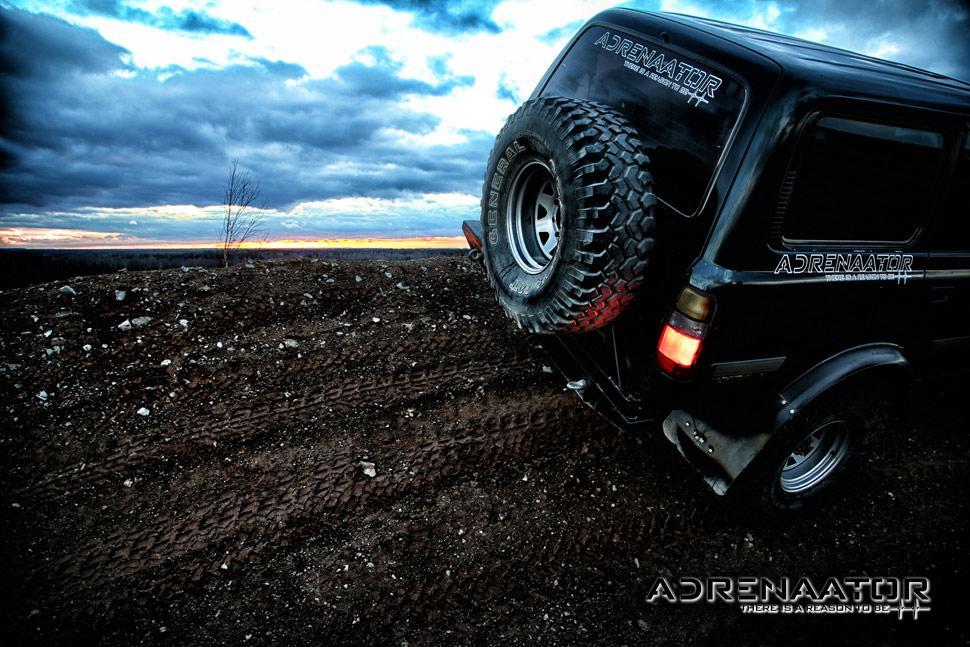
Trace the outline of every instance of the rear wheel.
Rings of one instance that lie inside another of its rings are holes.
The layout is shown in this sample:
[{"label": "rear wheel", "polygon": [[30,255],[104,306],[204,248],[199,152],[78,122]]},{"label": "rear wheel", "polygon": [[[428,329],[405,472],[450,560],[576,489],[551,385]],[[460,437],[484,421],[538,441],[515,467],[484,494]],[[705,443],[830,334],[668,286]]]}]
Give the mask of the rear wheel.
[{"label": "rear wheel", "polygon": [[774,433],[771,439],[755,460],[728,492],[739,510],[747,516],[766,517],[787,516],[831,495],[866,461],[874,445],[888,424],[890,402],[876,393],[853,389],[839,394],[832,394],[812,403],[808,409]]}]

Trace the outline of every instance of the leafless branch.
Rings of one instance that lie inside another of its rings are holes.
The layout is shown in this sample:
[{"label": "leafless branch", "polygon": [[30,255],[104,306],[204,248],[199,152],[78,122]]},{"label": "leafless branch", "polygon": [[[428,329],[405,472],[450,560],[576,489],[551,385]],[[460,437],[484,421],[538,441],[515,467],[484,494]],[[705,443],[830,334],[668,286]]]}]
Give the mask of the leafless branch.
[{"label": "leafless branch", "polygon": [[238,159],[233,159],[224,188],[221,242],[224,266],[228,267],[232,253],[248,240],[252,240],[262,233],[263,217],[262,207],[257,205],[261,194],[261,189],[257,180],[248,172],[238,169]]}]

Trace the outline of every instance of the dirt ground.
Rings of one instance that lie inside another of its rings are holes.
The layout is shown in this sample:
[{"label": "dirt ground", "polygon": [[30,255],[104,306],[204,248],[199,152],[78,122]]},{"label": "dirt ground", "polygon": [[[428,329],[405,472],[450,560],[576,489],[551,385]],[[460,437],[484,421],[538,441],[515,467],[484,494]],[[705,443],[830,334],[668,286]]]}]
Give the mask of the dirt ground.
[{"label": "dirt ground", "polygon": [[[475,263],[457,257],[397,262],[264,261],[227,270],[122,272],[0,293],[3,321],[0,339],[0,520],[4,578],[2,644],[431,644],[818,644],[966,644],[968,542],[966,385],[923,389],[909,413],[894,424],[873,464],[847,490],[838,505],[783,525],[744,525],[734,519],[657,432],[619,433],[581,405],[530,339],[504,320]],[[650,605],[645,597],[657,575],[929,575],[934,607],[917,620],[886,617],[743,616],[736,605]]]}]

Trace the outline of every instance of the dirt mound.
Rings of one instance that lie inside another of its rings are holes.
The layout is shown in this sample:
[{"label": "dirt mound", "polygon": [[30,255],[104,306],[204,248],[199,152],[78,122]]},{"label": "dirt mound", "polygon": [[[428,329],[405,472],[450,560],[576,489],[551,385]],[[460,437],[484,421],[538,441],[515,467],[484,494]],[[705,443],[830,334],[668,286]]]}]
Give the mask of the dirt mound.
[{"label": "dirt mound", "polygon": [[[461,258],[401,262],[273,261],[222,270],[186,269],[92,277],[0,293],[4,321],[0,338],[2,542],[9,594],[3,609],[3,642],[228,644],[548,642],[559,643],[741,644],[785,641],[808,645],[823,630],[835,630],[844,642],[904,639],[913,632],[940,645],[967,637],[959,618],[969,512],[964,493],[970,442],[946,395],[923,395],[915,413],[895,425],[875,466],[857,481],[836,514],[815,514],[784,528],[738,526],[657,433],[618,433],[578,403],[527,336],[510,326],[489,294],[479,266]],[[644,599],[656,576],[713,574],[752,575],[930,575],[935,607],[916,622],[879,617],[835,618],[753,618],[728,605],[652,606]]]}]

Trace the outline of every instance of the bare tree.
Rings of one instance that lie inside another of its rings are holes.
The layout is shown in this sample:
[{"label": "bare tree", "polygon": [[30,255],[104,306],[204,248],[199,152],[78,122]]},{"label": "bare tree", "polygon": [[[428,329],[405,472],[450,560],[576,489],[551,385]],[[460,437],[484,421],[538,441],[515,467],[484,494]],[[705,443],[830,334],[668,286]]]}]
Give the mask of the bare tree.
[{"label": "bare tree", "polygon": [[257,180],[248,172],[238,169],[238,159],[233,159],[224,188],[223,213],[221,245],[224,267],[228,267],[231,254],[245,242],[258,236],[262,233],[263,217],[261,207],[256,204],[261,194],[261,189]]}]

